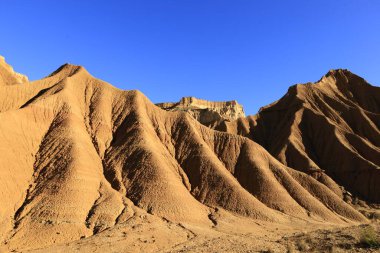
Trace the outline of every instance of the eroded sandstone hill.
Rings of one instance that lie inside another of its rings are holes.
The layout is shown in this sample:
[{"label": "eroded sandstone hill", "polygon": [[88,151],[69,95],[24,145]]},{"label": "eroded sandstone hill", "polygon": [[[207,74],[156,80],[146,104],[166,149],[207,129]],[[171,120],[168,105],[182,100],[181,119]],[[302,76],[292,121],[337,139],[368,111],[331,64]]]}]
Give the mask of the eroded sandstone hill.
[{"label": "eroded sandstone hill", "polygon": [[248,137],[261,145],[283,164],[313,176],[341,196],[343,192],[338,185],[342,186],[351,193],[370,202],[380,203],[380,88],[371,85],[362,78],[347,70],[339,69],[328,72],[322,79],[315,83],[300,84],[290,87],[286,95],[279,100],[267,106],[263,107],[257,115],[239,119],[233,122],[223,122],[215,128],[232,133],[238,134]]},{"label": "eroded sandstone hill", "polygon": [[242,105],[238,104],[238,102],[234,100],[233,101],[219,102],[213,102],[193,97],[183,97],[179,102],[175,103],[170,103],[168,102],[155,104],[163,109],[170,111],[180,111],[187,112],[204,125],[211,127],[214,127],[220,124],[224,121],[232,121],[245,116],[244,110]]},{"label": "eroded sandstone hill", "polygon": [[208,226],[212,225],[211,213],[220,208],[239,216],[279,223],[301,220],[335,223],[363,222],[367,220],[326,186],[307,174],[294,170],[279,162],[257,143],[243,136],[215,131],[202,125],[187,113],[179,111],[169,112],[161,109],[153,104],[139,91],[123,91],[91,76],[83,67],[66,64],[46,78],[29,83],[23,82],[16,85],[4,85],[7,81],[20,76],[14,72],[1,70],[6,78],[0,86],[0,186],[0,238],[3,245],[10,249],[24,250],[72,241],[111,229],[142,212],[174,222],[191,222]]},{"label": "eroded sandstone hill", "polygon": [[14,72],[13,68],[5,62],[5,58],[1,56],[0,57],[0,85],[11,85],[20,84],[28,82],[28,78],[25,76],[21,74]]}]

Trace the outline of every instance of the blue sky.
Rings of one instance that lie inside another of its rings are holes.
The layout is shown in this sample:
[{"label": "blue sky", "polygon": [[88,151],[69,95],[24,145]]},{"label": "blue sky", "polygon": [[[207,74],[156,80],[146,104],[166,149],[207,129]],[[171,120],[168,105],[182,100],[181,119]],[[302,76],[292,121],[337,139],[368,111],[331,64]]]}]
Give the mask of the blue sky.
[{"label": "blue sky", "polygon": [[67,0],[63,1],[41,0],[1,0],[0,5],[0,52],[17,71],[28,75],[31,80],[42,78],[66,62],[85,66],[90,73],[122,89],[140,89],[154,102],[177,101],[183,96],[192,96],[212,100],[236,100],[244,105],[247,114],[255,114],[259,108],[280,98],[287,90],[290,85],[317,80],[331,68],[347,68],[360,75],[373,84],[380,85],[380,1],[356,0],[283,1],[227,0],[143,0],[127,1]]}]

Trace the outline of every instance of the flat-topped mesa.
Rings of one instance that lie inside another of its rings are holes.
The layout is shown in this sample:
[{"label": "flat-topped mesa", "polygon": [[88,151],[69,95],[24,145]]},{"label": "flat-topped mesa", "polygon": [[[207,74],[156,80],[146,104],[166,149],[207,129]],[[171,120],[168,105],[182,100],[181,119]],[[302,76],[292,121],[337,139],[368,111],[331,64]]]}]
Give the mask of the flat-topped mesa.
[{"label": "flat-topped mesa", "polygon": [[236,100],[231,101],[217,102],[200,99],[193,97],[183,97],[179,102],[173,103],[161,103],[155,104],[163,109],[170,111],[185,111],[191,114],[195,118],[203,124],[209,126],[224,120],[230,121],[235,120],[241,117],[245,117],[243,106],[239,104]]},{"label": "flat-topped mesa", "polygon": [[0,56],[0,86],[5,85],[15,85],[19,84],[28,83],[28,79],[27,76],[20,74],[14,71],[12,67],[8,64],[6,62],[4,57]]}]

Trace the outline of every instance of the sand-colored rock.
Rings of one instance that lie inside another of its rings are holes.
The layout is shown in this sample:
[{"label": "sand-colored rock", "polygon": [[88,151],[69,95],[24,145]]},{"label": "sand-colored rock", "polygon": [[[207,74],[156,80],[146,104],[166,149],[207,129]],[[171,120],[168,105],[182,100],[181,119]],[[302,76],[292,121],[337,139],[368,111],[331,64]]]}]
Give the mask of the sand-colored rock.
[{"label": "sand-colored rock", "polygon": [[8,64],[6,62],[4,57],[0,56],[0,85],[12,85],[26,83],[28,82],[28,78],[24,75],[18,73],[14,71],[12,67]]},{"label": "sand-colored rock", "polygon": [[[222,122],[216,129],[245,136],[250,138],[264,147],[276,158],[284,164],[313,176],[332,190],[342,197],[345,191],[370,202],[380,203],[380,88],[371,85],[362,78],[346,70],[330,70],[322,79],[315,83],[300,84],[290,87],[286,95],[279,100],[267,106],[263,107],[257,115],[237,120],[233,122]],[[345,187],[343,192],[338,185]]]},{"label": "sand-colored rock", "polygon": [[209,127],[214,127],[221,124],[224,121],[232,121],[237,119],[241,117],[245,117],[243,106],[239,104],[236,100],[230,101],[221,102],[217,102],[200,99],[193,97],[183,97],[180,101],[176,103],[172,103],[168,102],[155,104],[159,107],[168,111],[183,111],[188,113],[191,115],[201,123]]}]

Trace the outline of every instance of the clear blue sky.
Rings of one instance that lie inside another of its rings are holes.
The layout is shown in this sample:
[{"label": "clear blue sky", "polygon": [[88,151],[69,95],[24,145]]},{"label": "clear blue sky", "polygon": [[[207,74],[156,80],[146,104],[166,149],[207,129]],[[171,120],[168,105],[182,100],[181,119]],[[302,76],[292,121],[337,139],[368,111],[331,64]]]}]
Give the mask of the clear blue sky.
[{"label": "clear blue sky", "polygon": [[237,100],[244,105],[247,114],[255,114],[259,108],[280,98],[292,84],[317,80],[331,68],[347,68],[376,85],[380,85],[380,1],[357,0],[279,1],[233,0],[143,0],[127,1],[67,0],[63,1],[47,0],[1,0],[0,5],[0,52],[17,71],[28,75],[31,81],[45,76],[66,62],[85,66],[90,73],[122,89],[140,89],[154,102],[177,101],[183,96],[194,96],[211,100]]}]

